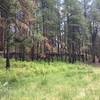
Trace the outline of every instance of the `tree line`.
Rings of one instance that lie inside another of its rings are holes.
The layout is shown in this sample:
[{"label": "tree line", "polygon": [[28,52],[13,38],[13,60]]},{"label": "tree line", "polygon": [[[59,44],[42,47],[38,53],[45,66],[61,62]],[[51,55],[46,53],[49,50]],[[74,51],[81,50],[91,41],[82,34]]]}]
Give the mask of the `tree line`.
[{"label": "tree line", "polygon": [[4,35],[3,52],[4,56],[6,59],[6,68],[10,68],[10,58],[14,58],[17,60],[23,60],[21,61],[28,60],[47,60],[48,62],[53,61],[54,61],[54,59],[65,61],[72,63],[76,62],[77,60],[85,62],[91,62],[95,63],[98,58],[99,63],[100,61],[100,52],[99,54],[100,46],[100,1],[98,0],[27,0],[0,0],[0,11],[1,17],[4,17],[6,21],[5,22]]}]

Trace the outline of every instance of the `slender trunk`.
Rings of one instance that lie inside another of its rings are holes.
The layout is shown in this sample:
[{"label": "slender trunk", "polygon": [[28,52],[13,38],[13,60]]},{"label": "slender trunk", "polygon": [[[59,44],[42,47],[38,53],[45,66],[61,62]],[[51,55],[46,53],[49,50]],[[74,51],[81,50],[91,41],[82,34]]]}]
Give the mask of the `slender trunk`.
[{"label": "slender trunk", "polygon": [[31,50],[31,56],[32,62],[34,60],[34,44]]},{"label": "slender trunk", "polygon": [[25,61],[25,46],[22,46],[22,61]]},{"label": "slender trunk", "polygon": [[15,44],[15,60],[17,60],[17,49]]},{"label": "slender trunk", "polygon": [[39,42],[37,42],[37,61],[39,58]]},{"label": "slender trunk", "polygon": [[75,61],[75,54],[74,50],[75,52],[74,43],[72,43],[72,56],[71,57],[72,61],[70,62],[74,63]]},{"label": "slender trunk", "polygon": [[98,31],[98,26],[95,26],[95,21],[93,21],[92,36],[92,62],[95,63],[95,55],[96,57],[95,50],[95,44]]},{"label": "slender trunk", "polygon": [[92,45],[92,62],[95,63],[95,54],[94,47],[95,49],[94,45],[95,46],[93,42]]},{"label": "slender trunk", "polygon": [[6,55],[6,69],[9,69],[10,68],[10,64],[9,51],[9,44],[7,42],[7,46]]},{"label": "slender trunk", "polygon": [[67,53],[66,49],[67,43],[67,33],[66,28],[67,30],[67,25],[65,21],[64,24],[64,36],[65,48],[65,63],[67,60]]}]

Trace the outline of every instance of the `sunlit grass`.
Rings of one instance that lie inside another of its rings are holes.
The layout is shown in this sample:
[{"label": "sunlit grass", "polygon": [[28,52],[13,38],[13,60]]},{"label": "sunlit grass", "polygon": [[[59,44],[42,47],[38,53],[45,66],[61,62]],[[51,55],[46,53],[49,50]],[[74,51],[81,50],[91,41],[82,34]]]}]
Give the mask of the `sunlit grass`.
[{"label": "sunlit grass", "polygon": [[23,62],[17,61],[17,62],[13,60],[11,62],[11,69],[8,71],[5,70],[5,63],[4,65],[5,60],[4,59],[0,59],[0,100],[99,100],[100,98],[100,69],[98,68],[94,68],[93,66],[85,64],[79,63],[74,64],[70,64],[58,61],[48,63],[46,62],[40,61],[42,62],[33,61],[35,62]]}]

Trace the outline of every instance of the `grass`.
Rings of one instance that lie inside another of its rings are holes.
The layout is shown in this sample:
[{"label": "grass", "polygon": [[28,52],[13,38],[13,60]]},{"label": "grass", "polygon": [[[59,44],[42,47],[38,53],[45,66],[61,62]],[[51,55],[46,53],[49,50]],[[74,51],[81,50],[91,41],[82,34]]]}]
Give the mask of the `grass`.
[{"label": "grass", "polygon": [[17,62],[13,60],[11,62],[11,69],[8,71],[5,70],[4,65],[5,67],[4,61],[5,63],[4,59],[0,59],[0,100],[100,100],[100,69],[91,65],[83,64],[82,63],[70,64],[62,62],[58,61],[60,62],[55,61],[55,62],[49,64],[46,62],[40,61],[42,62],[33,61],[35,62],[23,62],[17,61]]}]

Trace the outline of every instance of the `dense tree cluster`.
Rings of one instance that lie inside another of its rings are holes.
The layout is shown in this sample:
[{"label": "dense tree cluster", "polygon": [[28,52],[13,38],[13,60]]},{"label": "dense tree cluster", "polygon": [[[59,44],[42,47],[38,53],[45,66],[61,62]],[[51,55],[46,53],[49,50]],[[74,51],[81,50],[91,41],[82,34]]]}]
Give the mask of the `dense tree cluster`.
[{"label": "dense tree cluster", "polygon": [[19,59],[24,61],[31,58],[32,60],[37,59],[37,60],[42,59],[48,60],[49,61],[53,61],[53,59],[58,59],[72,63],[76,62],[77,60],[82,61],[94,62],[98,59],[99,62],[100,60],[100,51],[99,53],[100,47],[100,0],[0,0],[0,15],[5,18],[6,22],[4,38],[4,55],[7,59],[7,63],[6,67],[10,67],[9,58],[10,58],[14,57],[17,61]]}]

